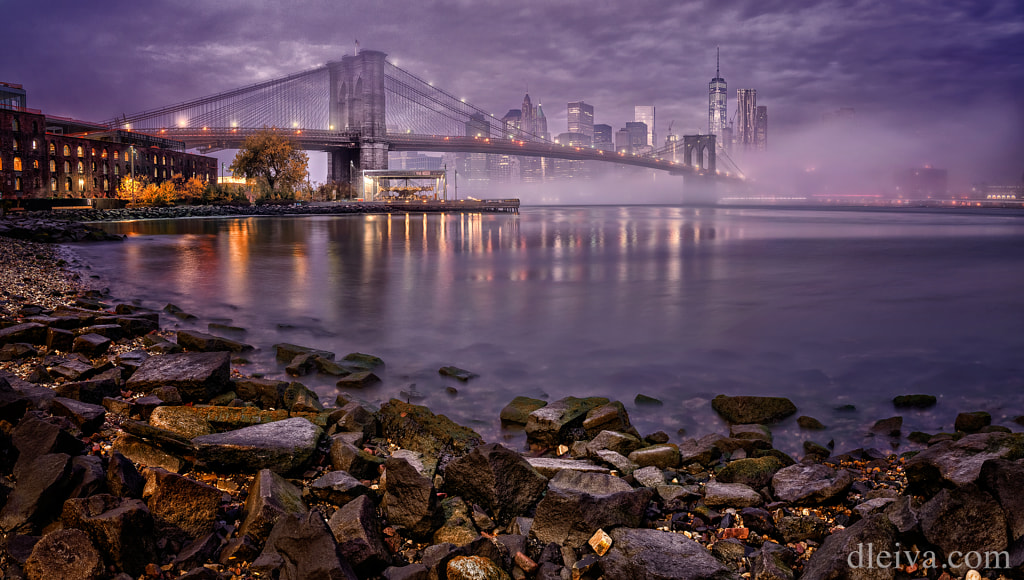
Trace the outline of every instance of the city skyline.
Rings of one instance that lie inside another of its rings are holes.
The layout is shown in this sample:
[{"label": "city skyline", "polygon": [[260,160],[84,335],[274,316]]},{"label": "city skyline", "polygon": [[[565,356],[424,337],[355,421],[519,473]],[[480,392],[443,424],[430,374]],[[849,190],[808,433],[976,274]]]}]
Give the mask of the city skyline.
[{"label": "city skyline", "polygon": [[[136,5],[116,1],[99,9],[62,1],[45,9],[24,2],[6,7],[0,80],[26,85],[31,106],[59,115],[96,120],[181,101],[316,66],[351,53],[355,45],[385,51],[396,64],[500,116],[528,90],[536,103],[546,103],[552,134],[567,126],[565,103],[581,99],[595,106],[595,122],[621,128],[639,104],[653,104],[660,110],[654,132],[661,137],[670,121],[675,135],[708,131],[708,81],[715,72],[715,48],[721,46],[721,75],[733,87],[755,87],[771,105],[773,149],[780,134],[797,132],[818,122],[824,114],[844,107],[856,109],[858,122],[867,120],[929,145],[907,155],[917,162],[961,162],[953,151],[966,135],[978,151],[969,161],[980,173],[1019,178],[1024,139],[1021,133],[1024,105],[1017,95],[1024,91],[1024,6],[1010,0],[947,3],[930,11],[882,1],[777,3],[736,0],[726,2],[671,4],[644,2],[637,6],[525,2],[512,12],[493,2],[378,3],[355,1],[338,8],[317,2],[282,5],[273,3],[153,4],[140,11]],[[572,44],[563,41],[571,31],[589,31]],[[986,90],[979,91],[970,78],[986,78]],[[600,31],[600,22],[615,22],[616,30]],[[481,25],[499,17],[502,27]],[[446,42],[433,41],[441,30]]]}]

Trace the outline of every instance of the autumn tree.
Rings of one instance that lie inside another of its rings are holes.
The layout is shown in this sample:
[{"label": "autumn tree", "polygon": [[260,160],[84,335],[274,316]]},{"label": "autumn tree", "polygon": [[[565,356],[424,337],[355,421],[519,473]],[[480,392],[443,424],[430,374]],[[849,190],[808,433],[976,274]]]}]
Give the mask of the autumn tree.
[{"label": "autumn tree", "polygon": [[242,175],[247,178],[255,178],[264,180],[269,190],[274,191],[294,188],[305,180],[308,167],[308,156],[302,151],[296,148],[295,144],[282,132],[274,128],[264,129],[246,138],[229,168],[237,175]]},{"label": "autumn tree", "polygon": [[118,198],[134,202],[137,202],[139,195],[143,192],[147,185],[148,181],[145,177],[141,176],[136,178],[129,176],[124,176],[118,186],[116,193]]}]

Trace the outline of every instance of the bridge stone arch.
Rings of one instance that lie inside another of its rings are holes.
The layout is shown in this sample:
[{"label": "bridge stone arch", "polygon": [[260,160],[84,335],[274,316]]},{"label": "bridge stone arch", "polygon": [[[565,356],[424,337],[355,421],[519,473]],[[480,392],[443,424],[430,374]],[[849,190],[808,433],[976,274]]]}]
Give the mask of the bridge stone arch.
[{"label": "bridge stone arch", "polygon": [[684,151],[683,162],[686,167],[699,168],[713,174],[716,170],[716,137],[713,133],[704,135],[683,135]]},{"label": "bridge stone arch", "polygon": [[329,130],[341,132],[359,132],[359,147],[338,147],[329,152],[329,180],[336,182],[348,182],[358,186],[356,180],[361,170],[388,169],[388,147],[386,141],[386,102],[385,93],[386,53],[372,50],[362,50],[356,55],[351,55],[327,64],[329,75]]}]

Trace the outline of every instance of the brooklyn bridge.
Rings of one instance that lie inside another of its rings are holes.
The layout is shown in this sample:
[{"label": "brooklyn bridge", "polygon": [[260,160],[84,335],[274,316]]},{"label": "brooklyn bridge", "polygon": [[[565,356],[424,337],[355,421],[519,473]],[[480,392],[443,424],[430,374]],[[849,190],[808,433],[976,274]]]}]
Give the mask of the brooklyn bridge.
[{"label": "brooklyn bridge", "polygon": [[183,102],[132,114],[107,121],[112,128],[143,132],[184,142],[187,148],[205,151],[239,148],[247,136],[269,127],[284,132],[302,149],[328,152],[328,182],[353,182],[363,171],[387,169],[389,151],[458,152],[481,153],[609,162],[648,168],[710,181],[739,181],[737,174],[717,170],[715,135],[684,135],[681,140],[645,155],[560,144],[503,123],[492,114],[425,81],[388,61],[385,52],[362,50],[321,67]]}]

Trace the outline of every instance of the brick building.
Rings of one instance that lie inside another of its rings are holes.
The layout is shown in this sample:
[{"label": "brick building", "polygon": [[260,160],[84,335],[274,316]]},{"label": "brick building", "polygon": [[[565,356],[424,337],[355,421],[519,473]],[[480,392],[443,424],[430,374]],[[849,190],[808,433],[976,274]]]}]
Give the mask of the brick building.
[{"label": "brick building", "polygon": [[[102,125],[45,115],[40,111],[0,99],[0,192],[3,200],[34,198],[90,198],[115,197],[118,185],[123,177],[134,174],[137,178],[145,177],[149,182],[160,183],[180,173],[185,179],[196,177],[207,182],[215,181],[217,176],[217,159],[185,153],[183,143],[128,131],[110,130]],[[0,83],[0,89],[21,89],[18,85]]]}]

